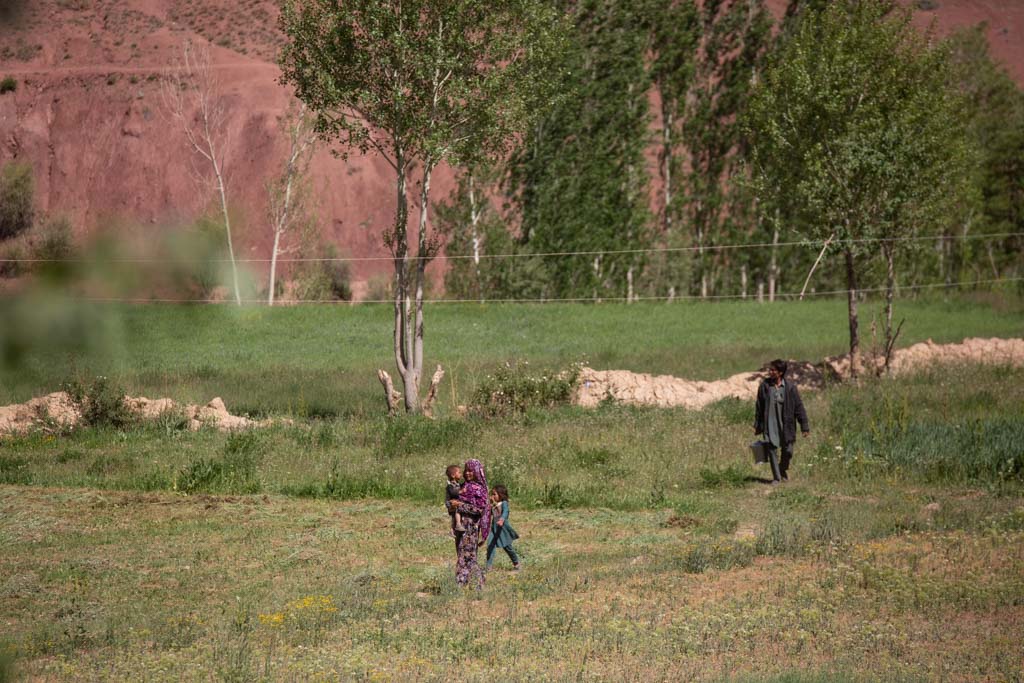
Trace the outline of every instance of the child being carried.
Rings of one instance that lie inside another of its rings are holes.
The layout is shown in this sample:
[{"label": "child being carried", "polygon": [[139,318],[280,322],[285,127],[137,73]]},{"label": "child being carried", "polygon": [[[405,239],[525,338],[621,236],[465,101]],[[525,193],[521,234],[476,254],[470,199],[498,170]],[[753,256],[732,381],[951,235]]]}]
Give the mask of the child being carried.
[{"label": "child being carried", "polygon": [[451,500],[458,499],[464,482],[461,482],[462,476],[461,468],[457,465],[449,465],[446,469],[446,476],[447,480],[445,504],[451,519],[452,536],[465,531],[458,508],[451,505]]}]

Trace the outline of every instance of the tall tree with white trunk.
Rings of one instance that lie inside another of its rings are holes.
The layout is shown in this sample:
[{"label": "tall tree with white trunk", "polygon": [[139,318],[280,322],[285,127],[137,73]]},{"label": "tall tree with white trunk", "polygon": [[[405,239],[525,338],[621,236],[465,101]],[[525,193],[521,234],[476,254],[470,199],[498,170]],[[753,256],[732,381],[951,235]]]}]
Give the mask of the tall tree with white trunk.
[{"label": "tall tree with white trunk", "polygon": [[[284,0],[280,22],[289,41],[282,52],[283,82],[294,86],[298,97],[315,113],[317,130],[324,139],[341,144],[341,154],[376,152],[386,160],[396,175],[395,220],[382,237],[394,260],[394,357],[404,390],[405,411],[419,413],[436,392],[436,383],[422,407],[419,390],[424,364],[424,320],[423,301],[426,266],[440,247],[428,220],[432,174],[440,163],[459,164],[503,153],[553,91],[550,68],[561,41],[561,19],[550,3],[542,0]],[[395,410],[395,391],[385,386],[390,409]],[[419,212],[414,226],[410,226],[410,200]],[[381,382],[389,384],[391,379],[381,370]]]},{"label": "tall tree with white trunk", "polygon": [[219,202],[231,266],[234,298],[238,306],[242,303],[233,242],[228,200],[228,180],[229,152],[232,140],[228,126],[228,106],[215,71],[207,44],[183,43],[181,56],[172,66],[162,88],[165,107],[180,127],[189,146],[199,158],[193,168],[193,175],[200,187],[213,185]]},{"label": "tall tree with white trunk", "polygon": [[288,233],[301,219],[304,214],[309,166],[315,147],[315,135],[313,120],[304,104],[300,103],[289,107],[280,122],[281,130],[288,143],[284,166],[280,175],[267,183],[268,211],[273,238],[268,287],[268,305],[274,306],[278,256],[287,250],[284,243]]}]

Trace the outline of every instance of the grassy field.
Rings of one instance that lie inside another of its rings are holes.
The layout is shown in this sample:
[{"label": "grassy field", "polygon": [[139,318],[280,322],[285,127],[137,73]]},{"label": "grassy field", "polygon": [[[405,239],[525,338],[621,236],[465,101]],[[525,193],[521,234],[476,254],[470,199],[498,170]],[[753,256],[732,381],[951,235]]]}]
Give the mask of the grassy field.
[{"label": "grassy field", "polygon": [[[388,346],[393,322],[390,308],[381,305],[234,308],[230,306],[96,306],[64,301],[24,299],[0,304],[0,339],[7,351],[0,389],[0,405],[55,390],[70,377],[103,374],[117,378],[131,393],[204,402],[219,394],[232,410],[333,416],[378,413],[383,396],[374,371],[381,366],[393,373],[393,355]],[[526,359],[540,366],[559,367],[582,360],[597,368],[670,374],[695,379],[714,379],[756,368],[776,356],[814,360],[846,351],[848,343],[845,304],[837,299],[762,305],[750,302],[608,305],[429,305],[426,320],[426,361],[443,364],[449,374],[440,397],[442,411],[467,400],[480,377],[508,359]],[[908,318],[900,339],[902,346],[931,338],[938,342],[960,341],[967,336],[1019,336],[1024,334],[1024,299],[991,305],[983,299],[901,301],[896,315]],[[871,345],[870,322],[881,310],[875,303],[861,307],[863,345]]]},{"label": "grassy field", "polygon": [[[372,308],[259,310],[131,308],[103,321],[103,338],[120,340],[113,353],[92,355],[36,345],[7,376],[5,400],[52,389],[69,376],[108,372],[134,392],[202,400],[216,394],[260,414],[291,417],[293,422],[241,434],[183,430],[172,418],[144,425],[33,433],[0,441],[0,678],[14,670],[37,680],[396,680],[1023,681],[1024,665],[1024,369],[967,366],[805,393],[813,434],[798,443],[792,482],[779,488],[761,483],[767,472],[748,463],[752,405],[726,400],[700,412],[605,406],[589,411],[562,405],[503,419],[459,418],[450,406],[467,401],[477,380],[510,356],[554,368],[585,357],[594,365],[710,377],[752,368],[777,355],[815,358],[844,348],[842,306],[820,301],[810,306],[465,307],[431,309],[429,337],[453,376],[439,420],[383,418],[372,368],[389,363],[379,344],[387,334],[387,312]],[[509,485],[525,570],[515,574],[500,556],[482,594],[454,587],[451,544],[441,504],[443,466],[473,456],[484,459],[491,482]],[[906,341],[1021,334],[1024,317],[1018,304],[999,308],[964,301],[904,303]],[[753,342],[749,329],[771,329],[769,309],[793,325]]]}]

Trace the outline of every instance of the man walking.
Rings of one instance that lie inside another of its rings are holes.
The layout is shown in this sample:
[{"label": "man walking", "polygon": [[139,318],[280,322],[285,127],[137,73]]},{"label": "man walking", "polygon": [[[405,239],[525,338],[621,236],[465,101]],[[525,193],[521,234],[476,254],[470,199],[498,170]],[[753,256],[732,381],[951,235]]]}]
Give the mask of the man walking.
[{"label": "man walking", "polygon": [[[785,377],[788,366],[786,361],[777,359],[770,363],[767,377],[759,387],[756,400],[754,433],[763,435],[773,476],[773,484],[788,481],[788,470],[793,454],[793,446],[796,440],[796,424],[798,420],[804,437],[809,436],[810,428],[806,412],[796,385],[793,381],[786,381]],[[781,460],[777,457],[781,448]]]}]

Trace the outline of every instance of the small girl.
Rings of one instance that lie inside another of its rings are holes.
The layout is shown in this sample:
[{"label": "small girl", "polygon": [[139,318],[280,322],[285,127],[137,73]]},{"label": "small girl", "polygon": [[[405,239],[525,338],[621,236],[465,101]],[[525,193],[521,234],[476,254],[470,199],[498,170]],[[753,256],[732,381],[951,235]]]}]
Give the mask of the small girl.
[{"label": "small girl", "polygon": [[513,570],[517,572],[520,568],[519,558],[511,544],[520,537],[508,521],[510,507],[507,488],[500,484],[493,487],[490,494],[493,512],[491,518],[491,532],[486,555],[486,566],[489,570],[492,564],[495,548],[501,548],[505,550],[513,564]]}]

